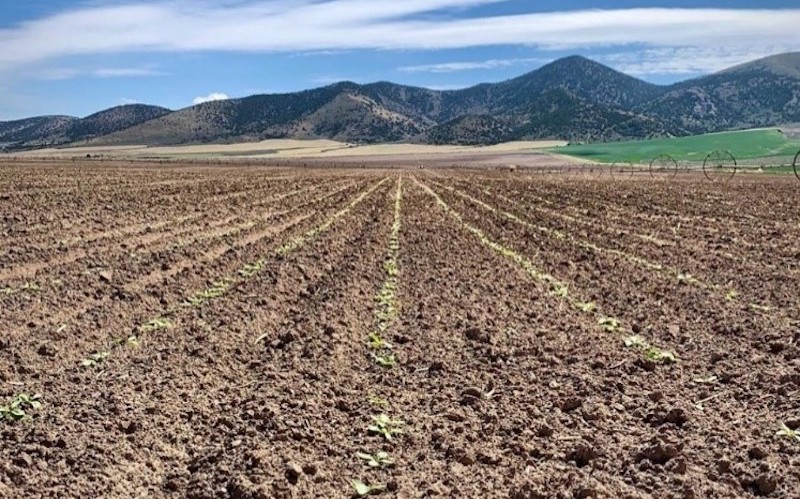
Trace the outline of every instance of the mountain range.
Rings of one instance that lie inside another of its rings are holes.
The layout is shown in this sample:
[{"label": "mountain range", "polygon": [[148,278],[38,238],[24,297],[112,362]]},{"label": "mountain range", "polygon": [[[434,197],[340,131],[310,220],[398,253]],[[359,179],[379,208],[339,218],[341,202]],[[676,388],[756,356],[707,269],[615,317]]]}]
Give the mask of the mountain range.
[{"label": "mountain range", "polygon": [[274,138],[327,138],[351,143],[408,142],[439,144],[487,144],[526,139],[560,139],[572,141],[601,141],[687,135],[800,122],[800,52],[769,57],[703,77],[665,86],[648,83],[578,55],[561,59],[514,79],[457,90],[439,91],[384,82],[361,85],[349,81],[295,93],[264,95],[204,103],[176,111],[140,104],[115,107],[84,118],[47,116],[0,122],[0,147],[11,150],[67,145],[172,145],[198,143],[252,141]]}]

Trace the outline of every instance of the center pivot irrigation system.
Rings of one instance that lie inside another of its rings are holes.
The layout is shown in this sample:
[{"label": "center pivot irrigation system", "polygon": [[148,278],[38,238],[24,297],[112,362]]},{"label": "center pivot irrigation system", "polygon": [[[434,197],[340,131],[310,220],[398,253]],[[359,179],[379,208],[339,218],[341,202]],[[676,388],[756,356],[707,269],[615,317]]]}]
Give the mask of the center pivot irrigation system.
[{"label": "center pivot irrigation system", "polygon": [[[746,166],[741,164],[729,150],[715,150],[708,154],[702,163],[680,162],[670,155],[664,154],[657,156],[648,163],[639,164],[629,161],[623,161],[610,164],[597,163],[565,164],[526,168],[526,172],[530,173],[553,174],[596,177],[606,175],[613,179],[625,179],[644,174],[653,178],[670,179],[675,177],[680,173],[702,173],[706,180],[713,182],[728,182],[739,172],[756,171],[762,171],[763,166]],[[791,168],[796,178],[800,181],[800,151],[798,151],[791,164]],[[517,167],[506,168],[511,172],[519,171]],[[780,169],[785,172],[787,168],[784,163]]]},{"label": "center pivot irrigation system", "polygon": [[798,180],[800,180],[800,173],[798,170],[798,160],[800,157],[800,151],[798,151],[798,152],[795,156],[793,162],[793,170],[795,175]]}]

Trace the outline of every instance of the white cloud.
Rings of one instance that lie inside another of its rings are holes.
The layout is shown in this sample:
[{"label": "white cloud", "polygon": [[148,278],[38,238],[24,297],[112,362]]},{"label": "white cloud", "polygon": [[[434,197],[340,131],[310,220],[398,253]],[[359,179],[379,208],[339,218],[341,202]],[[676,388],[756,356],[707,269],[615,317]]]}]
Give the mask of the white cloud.
[{"label": "white cloud", "polygon": [[92,76],[99,78],[110,78],[133,77],[156,76],[165,74],[150,68],[102,68],[91,71]]},{"label": "white cloud", "polygon": [[447,73],[471,70],[493,69],[504,68],[523,65],[540,64],[548,62],[548,60],[537,58],[517,58],[515,59],[494,59],[482,61],[462,62],[452,62],[398,67],[398,71],[409,73],[427,72],[430,73]]},{"label": "white cloud", "polygon": [[136,67],[102,68],[89,69],[77,68],[47,68],[34,73],[35,79],[52,80],[64,80],[82,77],[99,78],[121,78],[140,77],[164,75],[153,66],[147,67]]},{"label": "white cloud", "polygon": [[444,84],[442,85],[423,85],[423,87],[431,90],[442,91],[457,90],[466,88],[471,85],[459,84]]},{"label": "white cloud", "polygon": [[203,51],[280,52],[288,53],[364,49],[444,49],[499,45],[526,45],[546,49],[574,49],[634,45],[643,45],[647,48],[685,48],[712,49],[717,47],[764,56],[775,46],[800,47],[800,9],[641,8],[570,11],[493,16],[458,17],[453,12],[504,0],[408,0],[391,2],[370,0],[194,0],[129,0],[128,3],[103,6],[88,5],[0,30],[0,68],[11,68],[67,56],[143,52],[199,52]]},{"label": "white cloud", "polygon": [[119,102],[120,105],[124,105],[141,104],[142,102],[141,100],[135,99],[126,98],[122,98]]},{"label": "white cloud", "polygon": [[206,96],[198,96],[193,99],[193,104],[196,105],[208,102],[217,101],[228,100],[229,96],[223,93],[217,92],[213,92]]},{"label": "white cloud", "polygon": [[765,46],[762,50],[745,47],[683,47],[651,49],[636,51],[615,53],[599,57],[598,60],[612,66],[616,69],[625,73],[636,76],[665,75],[694,75],[720,71],[743,63],[752,61],[767,54],[773,54],[791,51],[797,48],[787,45]]}]

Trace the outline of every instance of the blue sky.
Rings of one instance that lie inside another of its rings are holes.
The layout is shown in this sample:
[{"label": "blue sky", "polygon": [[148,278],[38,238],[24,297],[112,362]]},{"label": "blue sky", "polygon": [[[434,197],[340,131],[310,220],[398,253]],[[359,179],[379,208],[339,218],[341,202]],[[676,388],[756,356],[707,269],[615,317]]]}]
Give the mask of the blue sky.
[{"label": "blue sky", "polygon": [[207,98],[234,98],[253,94],[292,91],[348,80],[364,83],[382,80],[440,89],[459,88],[486,81],[498,81],[525,73],[562,56],[580,54],[655,83],[668,83],[708,73],[763,56],[800,49],[800,6],[794,1],[696,1],[480,0],[28,0],[0,4],[0,121],[42,114],[66,114],[80,116],[123,103],[143,102],[178,109]]}]

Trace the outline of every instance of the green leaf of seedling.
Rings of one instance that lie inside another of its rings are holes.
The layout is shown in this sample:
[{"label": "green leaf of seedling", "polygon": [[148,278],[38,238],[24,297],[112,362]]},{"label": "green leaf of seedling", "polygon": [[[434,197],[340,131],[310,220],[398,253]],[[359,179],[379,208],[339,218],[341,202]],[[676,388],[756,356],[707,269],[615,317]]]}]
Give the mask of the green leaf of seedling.
[{"label": "green leaf of seedling", "polygon": [[776,436],[784,437],[794,441],[800,442],[800,431],[790,429],[785,423],[781,423],[781,428],[776,434]]},{"label": "green leaf of seedling", "polygon": [[672,364],[677,362],[676,356],[671,352],[664,350],[659,349],[655,347],[649,347],[646,352],[645,355],[648,360],[665,364]]},{"label": "green leaf of seedling", "polygon": [[383,367],[391,367],[395,366],[397,362],[394,354],[382,354],[380,355],[373,355],[375,362],[379,365]]},{"label": "green leaf of seedling", "polygon": [[351,484],[355,492],[355,495],[359,497],[365,497],[386,490],[386,486],[381,484],[377,484],[368,485],[360,480],[352,480]]},{"label": "green leaf of seedling", "polygon": [[643,349],[649,346],[645,339],[640,336],[635,335],[627,337],[623,340],[626,347],[631,348],[638,348]]},{"label": "green leaf of seedling", "polygon": [[605,317],[598,320],[598,324],[607,332],[614,332],[618,330],[620,326],[620,324],[618,320],[614,318],[609,317]]}]

